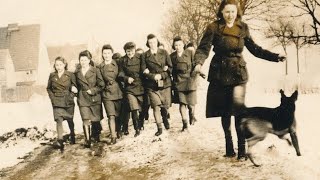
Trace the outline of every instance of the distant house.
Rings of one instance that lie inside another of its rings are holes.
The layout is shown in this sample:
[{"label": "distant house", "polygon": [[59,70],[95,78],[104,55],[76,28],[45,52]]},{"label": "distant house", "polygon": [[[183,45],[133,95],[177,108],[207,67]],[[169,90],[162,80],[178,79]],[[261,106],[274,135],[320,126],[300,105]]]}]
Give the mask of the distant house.
[{"label": "distant house", "polygon": [[66,59],[66,60],[68,63],[68,68],[70,71],[74,71],[75,69],[76,63],[77,65],[79,61],[78,58],[80,52],[87,49],[87,45],[85,44],[73,45],[67,44],[63,46],[48,46],[47,49],[48,54],[51,67],[53,68],[54,63],[54,59],[55,61],[56,57],[61,56]]},{"label": "distant house", "polygon": [[44,73],[49,70],[48,67],[49,65],[47,53],[41,40],[40,33],[40,24],[28,25],[9,24],[7,27],[0,27],[0,50],[7,53],[6,58],[8,63],[8,61],[12,60],[15,74],[13,82],[15,81],[17,86],[24,85],[31,85],[38,81],[42,82],[38,84],[42,84],[44,80],[40,80],[43,75],[38,73],[38,71],[41,67],[42,72]]},{"label": "distant house", "polygon": [[[6,27],[0,27],[0,85],[2,100],[6,101],[16,101],[27,100],[33,92],[31,86],[36,85],[45,85],[50,72],[49,61],[47,51],[41,38],[40,24],[26,25],[10,24]],[[15,96],[8,100],[6,93],[8,91],[10,91],[11,96]],[[26,93],[24,89],[30,89]]]},{"label": "distant house", "polygon": [[13,87],[16,85],[16,81],[14,77],[15,76],[15,72],[13,62],[12,60],[8,49],[0,49],[0,88],[4,86],[5,87]]}]

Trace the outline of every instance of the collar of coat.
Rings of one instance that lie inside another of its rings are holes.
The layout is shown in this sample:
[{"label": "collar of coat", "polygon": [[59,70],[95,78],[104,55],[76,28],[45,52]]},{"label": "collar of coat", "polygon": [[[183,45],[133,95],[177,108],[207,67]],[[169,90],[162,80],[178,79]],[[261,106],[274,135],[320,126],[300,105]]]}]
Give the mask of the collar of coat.
[{"label": "collar of coat", "polygon": [[87,80],[89,78],[95,74],[95,67],[90,66],[88,70],[85,75],[82,74],[81,69],[80,67],[77,72],[78,73],[78,77],[79,79],[87,84],[89,84]]},{"label": "collar of coat", "polygon": [[131,59],[126,55],[123,57],[123,61],[124,65],[135,65],[138,61],[139,63],[138,59],[139,60],[141,55],[140,54],[135,54]]},{"label": "collar of coat", "polygon": [[242,30],[243,26],[244,26],[242,21],[240,20],[236,20],[234,23],[234,27],[233,25],[231,32],[230,29],[228,30],[226,30],[226,24],[224,20],[219,20],[217,21],[219,32],[223,34],[237,37],[240,37],[241,35]]},{"label": "collar of coat", "polygon": [[152,54],[150,48],[145,54],[145,58],[159,65],[161,65],[161,63],[157,60],[158,55],[159,56],[159,57],[164,56],[166,55],[166,51],[163,49],[158,48],[156,55],[157,55],[157,56],[155,56]]},{"label": "collar of coat", "polygon": [[112,60],[110,64],[105,64],[105,61],[102,62],[99,66],[99,68],[102,68],[107,65],[111,65],[116,66],[117,64],[115,60]]},{"label": "collar of coat", "polygon": [[59,79],[58,72],[54,72],[52,73],[52,77],[55,81],[60,82],[58,81],[63,82],[69,79],[71,75],[70,72],[69,72],[65,70]]}]

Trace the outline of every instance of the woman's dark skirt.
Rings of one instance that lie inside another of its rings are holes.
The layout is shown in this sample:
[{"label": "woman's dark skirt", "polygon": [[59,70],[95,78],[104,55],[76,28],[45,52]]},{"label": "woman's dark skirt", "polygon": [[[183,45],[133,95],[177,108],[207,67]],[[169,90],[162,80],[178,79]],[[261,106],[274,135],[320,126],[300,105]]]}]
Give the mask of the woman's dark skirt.
[{"label": "woman's dark skirt", "polygon": [[107,116],[110,117],[110,116],[114,116],[118,117],[120,115],[121,109],[122,99],[117,99],[119,100],[103,100],[103,102]]},{"label": "woman's dark skirt", "polygon": [[195,105],[197,102],[197,94],[196,90],[192,91],[178,91],[178,93],[179,103],[187,105]]},{"label": "woman's dark skirt", "polygon": [[96,105],[90,106],[85,106],[79,107],[80,113],[82,120],[88,120],[95,121],[95,122],[99,121],[103,118],[102,111],[102,105],[100,104]]},{"label": "woman's dark skirt", "polygon": [[74,112],[74,107],[76,106],[71,106],[69,107],[53,107],[54,121],[55,119],[55,121],[59,119],[68,120],[73,120]]},{"label": "woman's dark skirt", "polygon": [[159,90],[157,90],[147,89],[147,91],[150,102],[151,107],[153,108],[157,106],[159,106],[167,108],[171,107],[171,87],[169,87]]},{"label": "woman's dark skirt", "polygon": [[209,85],[207,93],[206,118],[207,117],[208,118],[212,117],[231,116],[241,114],[242,108],[245,107],[245,103],[244,105],[245,100],[246,84],[242,84],[234,86],[224,86],[220,84],[211,82]]}]

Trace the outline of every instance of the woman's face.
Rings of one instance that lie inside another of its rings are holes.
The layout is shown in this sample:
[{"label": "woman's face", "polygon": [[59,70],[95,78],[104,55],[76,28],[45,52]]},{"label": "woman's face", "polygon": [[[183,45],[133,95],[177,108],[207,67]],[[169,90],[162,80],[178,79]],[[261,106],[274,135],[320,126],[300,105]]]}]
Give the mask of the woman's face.
[{"label": "woman's face", "polygon": [[158,41],[156,37],[153,38],[148,40],[148,42],[150,49],[157,49],[158,47]]},{"label": "woman's face", "polygon": [[237,16],[237,6],[233,4],[227,4],[222,11],[223,17],[227,24],[232,23],[234,22]]},{"label": "woman's face", "polygon": [[179,40],[181,41],[176,41],[174,44],[175,50],[179,53],[183,52],[184,48],[184,44],[183,41]]},{"label": "woman's face", "polygon": [[111,49],[104,49],[102,53],[102,55],[104,59],[104,60],[108,61],[112,60],[112,57],[113,53]]},{"label": "woman's face", "polygon": [[58,60],[57,60],[55,62],[55,69],[59,72],[63,72],[65,70],[65,66],[66,66],[62,61]]},{"label": "woman's face", "polygon": [[130,48],[132,49],[126,49],[125,51],[127,55],[130,59],[135,55],[135,48]]},{"label": "woman's face", "polygon": [[89,66],[90,60],[87,56],[81,56],[79,62],[80,60],[80,65],[83,67],[85,67]]}]

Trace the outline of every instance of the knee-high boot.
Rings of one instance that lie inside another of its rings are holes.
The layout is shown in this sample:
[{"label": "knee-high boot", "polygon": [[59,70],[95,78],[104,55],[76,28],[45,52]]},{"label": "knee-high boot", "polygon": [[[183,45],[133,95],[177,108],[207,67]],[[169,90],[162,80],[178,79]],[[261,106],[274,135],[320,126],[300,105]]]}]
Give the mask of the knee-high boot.
[{"label": "knee-high boot", "polygon": [[100,135],[102,128],[100,123],[99,121],[97,122],[92,122],[92,137],[95,143],[96,142],[100,142]]},{"label": "knee-high boot", "polygon": [[161,108],[160,110],[164,126],[167,130],[170,129],[170,126],[168,118],[168,110],[166,108],[162,107]]},{"label": "knee-high boot", "polygon": [[183,118],[182,123],[183,123],[182,132],[183,132],[188,129],[188,124],[187,120],[184,120]]},{"label": "knee-high boot", "polygon": [[70,133],[70,144],[75,144],[75,137],[74,124],[73,120],[68,120],[67,122],[69,127]]},{"label": "knee-high boot", "polygon": [[226,152],[225,157],[234,157],[236,155],[234,151],[233,143],[232,138],[230,126],[231,126],[231,116],[225,116],[221,118],[222,122],[222,126],[224,131],[225,137],[225,144]]},{"label": "knee-high boot", "polygon": [[136,137],[140,135],[139,119],[138,111],[139,110],[136,110],[132,111],[132,118],[135,131],[135,133],[134,137]]},{"label": "knee-high boot", "polygon": [[155,136],[160,136],[162,133],[162,124],[161,123],[157,123],[157,133],[156,131]]},{"label": "knee-high boot", "polygon": [[242,120],[241,116],[235,116],[235,124],[238,140],[238,159],[241,159],[246,158],[245,140],[245,136],[242,130],[241,129],[240,124],[241,126],[241,118]]},{"label": "knee-high boot", "polygon": [[85,136],[85,142],[86,140],[85,145],[86,148],[90,148],[91,146],[91,125],[83,125],[84,134]]}]

